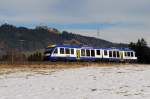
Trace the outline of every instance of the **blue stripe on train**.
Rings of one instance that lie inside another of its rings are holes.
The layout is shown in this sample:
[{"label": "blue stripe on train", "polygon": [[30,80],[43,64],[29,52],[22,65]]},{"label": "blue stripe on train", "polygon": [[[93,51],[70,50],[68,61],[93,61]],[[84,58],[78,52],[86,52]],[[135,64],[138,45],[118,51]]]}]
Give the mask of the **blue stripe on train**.
[{"label": "blue stripe on train", "polygon": [[102,60],[115,61],[119,61],[121,59],[117,58],[102,58],[88,57],[80,57],[80,59],[78,59],[75,57],[49,57],[49,60],[52,61],[58,61],[56,60],[64,61],[68,60],[69,61],[81,60],[82,61],[95,61]]},{"label": "blue stripe on train", "polygon": [[76,59],[76,57],[49,57],[49,60],[52,61],[58,61],[56,60],[64,61],[68,60],[69,61],[75,61]]},{"label": "blue stripe on train", "polygon": [[102,58],[89,57],[80,57],[80,60],[83,61],[95,61],[102,60]]},{"label": "blue stripe on train", "polygon": [[102,60],[107,61],[120,61],[122,59],[118,58],[102,58]]}]

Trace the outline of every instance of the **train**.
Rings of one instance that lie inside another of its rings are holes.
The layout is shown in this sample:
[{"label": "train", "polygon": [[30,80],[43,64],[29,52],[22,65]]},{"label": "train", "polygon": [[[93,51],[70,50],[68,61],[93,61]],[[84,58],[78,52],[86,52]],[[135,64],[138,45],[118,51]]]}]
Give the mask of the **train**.
[{"label": "train", "polygon": [[102,48],[87,46],[70,45],[51,45],[46,48],[44,52],[44,60],[47,61],[92,61],[103,62],[101,61],[108,62],[136,62],[137,60],[136,54],[135,51],[128,48]]}]

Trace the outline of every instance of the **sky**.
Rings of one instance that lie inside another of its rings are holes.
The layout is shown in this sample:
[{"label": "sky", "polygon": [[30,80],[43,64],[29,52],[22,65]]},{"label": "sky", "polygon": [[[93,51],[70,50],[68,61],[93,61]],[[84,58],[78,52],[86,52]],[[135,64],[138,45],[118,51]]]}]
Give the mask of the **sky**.
[{"label": "sky", "polygon": [[[50,27],[58,28],[62,31],[64,30],[75,33],[87,36],[90,36],[103,39],[108,40],[113,42],[122,43],[136,42],[139,38],[143,38],[148,42],[149,47],[150,45],[150,0],[0,0],[0,24],[6,23],[11,24],[18,26],[23,26],[27,27],[32,28],[38,25],[46,25]],[[99,35],[97,35],[98,30],[99,31]]]}]

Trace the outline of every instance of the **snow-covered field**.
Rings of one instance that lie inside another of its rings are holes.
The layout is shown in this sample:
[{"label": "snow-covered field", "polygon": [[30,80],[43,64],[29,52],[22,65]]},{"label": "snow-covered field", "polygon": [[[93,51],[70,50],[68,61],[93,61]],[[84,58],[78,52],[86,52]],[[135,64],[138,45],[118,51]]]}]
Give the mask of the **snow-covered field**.
[{"label": "snow-covered field", "polygon": [[11,73],[4,73],[0,75],[0,99],[150,99],[150,66],[138,65],[126,65],[124,66],[119,66],[97,67],[88,67],[71,69],[49,70],[26,70],[22,71],[18,70],[17,72]]}]

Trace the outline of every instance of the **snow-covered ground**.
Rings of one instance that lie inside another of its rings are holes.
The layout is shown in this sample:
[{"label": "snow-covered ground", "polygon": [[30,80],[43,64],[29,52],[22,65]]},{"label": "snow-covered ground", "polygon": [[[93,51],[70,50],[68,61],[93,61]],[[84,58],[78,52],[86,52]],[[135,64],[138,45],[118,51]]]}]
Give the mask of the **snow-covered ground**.
[{"label": "snow-covered ground", "polygon": [[150,99],[150,66],[138,65],[127,65],[125,66],[96,67],[88,67],[72,69],[50,70],[41,70],[29,71],[29,70],[14,72],[15,73],[5,74],[5,73],[0,75],[0,99]]}]

